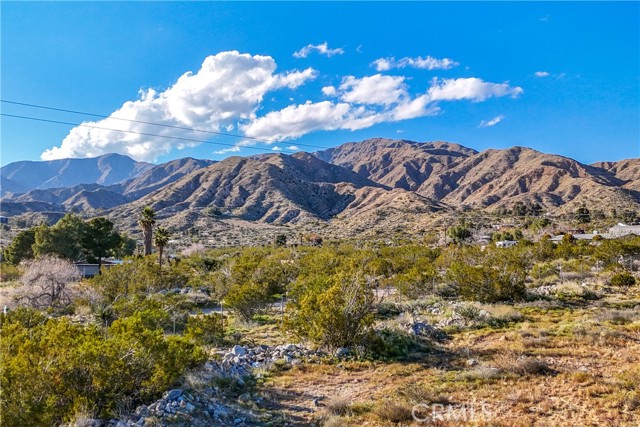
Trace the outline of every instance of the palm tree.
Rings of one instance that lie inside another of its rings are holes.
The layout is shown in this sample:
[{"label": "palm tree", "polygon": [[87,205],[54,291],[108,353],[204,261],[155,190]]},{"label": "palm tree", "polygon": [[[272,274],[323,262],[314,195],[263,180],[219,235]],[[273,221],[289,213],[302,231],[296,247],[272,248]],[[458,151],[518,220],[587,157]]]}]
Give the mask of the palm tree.
[{"label": "palm tree", "polygon": [[155,219],[156,215],[155,211],[151,207],[147,206],[141,209],[140,216],[138,222],[142,229],[144,245],[144,256],[152,254],[152,228],[156,221]]},{"label": "palm tree", "polygon": [[155,246],[157,247],[159,258],[159,262],[161,268],[162,266],[162,257],[164,248],[169,242],[170,235],[167,229],[163,227],[158,227],[155,234],[154,239]]}]

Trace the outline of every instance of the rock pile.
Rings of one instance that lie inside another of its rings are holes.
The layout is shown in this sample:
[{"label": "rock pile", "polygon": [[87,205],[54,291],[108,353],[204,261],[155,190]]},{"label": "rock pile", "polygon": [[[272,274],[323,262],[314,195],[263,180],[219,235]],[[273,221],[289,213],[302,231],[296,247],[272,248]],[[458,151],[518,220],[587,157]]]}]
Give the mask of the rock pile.
[{"label": "rock pile", "polygon": [[298,365],[304,361],[309,362],[314,362],[319,360],[326,355],[320,351],[308,349],[304,346],[292,344],[283,345],[270,347],[265,345],[249,348],[238,345],[234,346],[230,351],[219,353],[220,360],[211,360],[206,363],[205,368],[208,372],[214,373],[218,376],[235,378],[240,380],[244,377],[251,375],[253,370],[260,368],[263,369],[269,369],[275,365],[290,366]]},{"label": "rock pile", "polygon": [[420,338],[425,338],[438,341],[442,340],[447,339],[447,335],[441,330],[437,327],[435,327],[425,322],[416,321],[404,325],[404,329],[410,334]]},{"label": "rock pile", "polygon": [[[248,393],[244,393],[239,396],[236,403],[224,403],[219,389],[211,384],[196,393],[191,394],[184,390],[177,388],[165,392],[162,398],[148,405],[141,405],[127,419],[111,420],[103,424],[96,420],[90,420],[99,424],[87,424],[87,427],[134,427],[176,425],[187,425],[195,427],[216,426],[226,426],[241,427],[255,424],[262,418],[255,415],[247,405],[251,403],[260,404],[261,398],[255,398]],[[318,361],[327,355],[319,351],[308,349],[301,345],[287,344],[278,346],[268,346],[246,347],[237,345],[229,350],[221,352],[215,360],[210,360],[205,364],[204,373],[207,378],[224,378],[233,379],[238,386],[243,387],[247,378],[251,376],[259,377],[260,373],[253,372],[257,369],[269,369],[275,365],[294,366],[305,361],[309,362]],[[153,425],[148,421],[153,419]]]}]

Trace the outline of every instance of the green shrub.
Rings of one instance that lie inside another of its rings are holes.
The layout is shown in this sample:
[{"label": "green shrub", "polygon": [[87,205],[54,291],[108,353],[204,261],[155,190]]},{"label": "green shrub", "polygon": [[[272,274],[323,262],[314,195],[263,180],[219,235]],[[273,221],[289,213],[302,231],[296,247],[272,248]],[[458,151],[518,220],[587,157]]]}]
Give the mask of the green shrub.
[{"label": "green shrub", "polygon": [[403,331],[392,329],[383,329],[370,334],[364,342],[365,350],[365,357],[377,360],[400,360],[407,359],[410,353],[428,349],[424,342],[420,341],[413,336]]},{"label": "green shrub", "polygon": [[22,271],[16,266],[12,264],[4,262],[0,264],[0,282],[16,281],[22,276]]},{"label": "green shrub", "polygon": [[74,418],[79,412],[94,413],[103,419],[115,416],[119,407],[126,403],[135,404],[159,397],[162,392],[173,385],[186,369],[193,368],[206,361],[206,352],[187,339],[175,336],[165,337],[161,330],[146,328],[141,314],[115,321],[106,334],[98,327],[73,324],[66,319],[49,319],[44,323],[30,312],[16,310],[10,314],[0,329],[0,358],[3,362],[0,377],[2,385],[2,398],[0,404],[3,425],[26,426],[59,425]]},{"label": "green shrub", "polygon": [[447,271],[446,277],[450,284],[453,285],[459,295],[466,300],[490,303],[501,301],[516,300],[520,300],[524,298],[525,292],[525,282],[526,272],[522,271],[511,271],[508,269],[500,269],[496,268],[492,265],[470,265],[460,262],[454,262]]},{"label": "green shrub", "polygon": [[253,316],[264,312],[271,300],[268,290],[262,285],[252,282],[248,282],[240,285],[235,285],[230,288],[225,298],[224,302],[236,312],[243,320],[248,321],[252,320]]},{"label": "green shrub", "polygon": [[610,278],[610,282],[612,286],[619,287],[630,287],[636,285],[636,279],[632,274],[625,272],[616,274]]},{"label": "green shrub", "polygon": [[210,344],[218,345],[222,343],[224,338],[223,319],[221,315],[214,313],[209,315],[195,316],[191,316],[188,318],[185,332],[185,336],[201,344],[212,345]]},{"label": "green shrub", "polygon": [[374,320],[375,298],[372,285],[359,274],[349,274],[339,273],[331,276],[316,276],[302,279],[295,283],[289,295],[290,299],[284,324],[286,329],[295,333],[300,337],[309,339],[317,343],[331,348],[346,347],[361,343],[367,335]]}]

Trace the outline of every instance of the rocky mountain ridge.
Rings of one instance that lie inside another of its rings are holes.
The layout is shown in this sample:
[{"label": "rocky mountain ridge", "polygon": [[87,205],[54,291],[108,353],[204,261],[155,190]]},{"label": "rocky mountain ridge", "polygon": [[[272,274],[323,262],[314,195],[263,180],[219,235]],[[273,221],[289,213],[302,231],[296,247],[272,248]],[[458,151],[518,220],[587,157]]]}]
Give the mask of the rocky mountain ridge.
[{"label": "rocky mountain ridge", "polygon": [[[140,171],[134,177],[107,185],[103,184],[114,171],[98,176],[102,181],[54,189],[37,189],[3,198],[2,215],[17,215],[23,212],[42,210],[75,211],[89,215],[104,214],[131,228],[135,227],[135,218],[140,207],[150,205],[175,228],[185,229],[198,218],[207,217],[214,222],[232,219],[269,224],[278,224],[356,220],[374,224],[376,219],[398,213],[405,215],[428,215],[434,212],[476,209],[492,210],[511,206],[516,203],[539,204],[547,211],[567,211],[587,203],[602,208],[640,208],[640,159],[629,159],[618,162],[604,162],[587,165],[566,157],[544,153],[524,147],[478,151],[448,142],[419,142],[377,138],[358,142],[353,142],[315,153],[273,154],[249,157],[230,157],[219,162],[185,158],[155,166],[137,166],[124,172]],[[2,170],[17,171],[18,167],[12,164]],[[15,180],[15,173],[2,178]],[[53,177],[64,176],[60,171]]]}]

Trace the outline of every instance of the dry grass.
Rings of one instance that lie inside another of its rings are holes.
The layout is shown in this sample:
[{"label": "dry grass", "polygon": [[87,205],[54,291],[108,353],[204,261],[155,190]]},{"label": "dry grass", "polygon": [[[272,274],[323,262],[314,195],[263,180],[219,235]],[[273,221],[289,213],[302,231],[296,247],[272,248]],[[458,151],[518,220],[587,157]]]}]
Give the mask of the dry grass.
[{"label": "dry grass", "polygon": [[413,421],[412,406],[405,403],[390,401],[381,401],[376,407],[374,411],[377,416],[383,421],[394,423],[399,423],[409,421]]},{"label": "dry grass", "polygon": [[343,416],[347,415],[351,413],[351,400],[347,398],[342,396],[338,396],[331,399],[326,403],[325,410],[328,414],[336,416]]},{"label": "dry grass", "polygon": [[[286,391],[292,396],[287,408],[309,408],[309,412],[299,409],[287,409],[291,416],[306,420],[307,426],[313,419],[312,396],[339,396],[351,403],[345,416],[331,415],[336,425],[388,427],[397,422],[404,426],[437,425],[443,427],[480,426],[529,427],[562,426],[583,427],[600,425],[623,427],[640,426],[640,324],[633,318],[640,303],[638,296],[619,294],[580,307],[566,308],[553,304],[526,304],[514,308],[507,306],[496,308],[496,313],[482,306],[493,314],[507,313],[511,310],[523,313],[525,320],[507,329],[484,328],[457,332],[435,352],[414,363],[350,362],[340,365],[307,365],[280,373],[268,380],[263,389],[266,393]],[[417,423],[408,418],[412,406],[419,403],[427,405],[440,404],[458,414],[466,406],[475,402],[485,404],[491,416],[471,423],[444,419],[431,423]],[[607,320],[621,315],[632,320],[620,322]],[[480,363],[471,367],[465,362],[472,357]],[[364,410],[356,410],[357,402],[368,402],[361,405]]]}]

